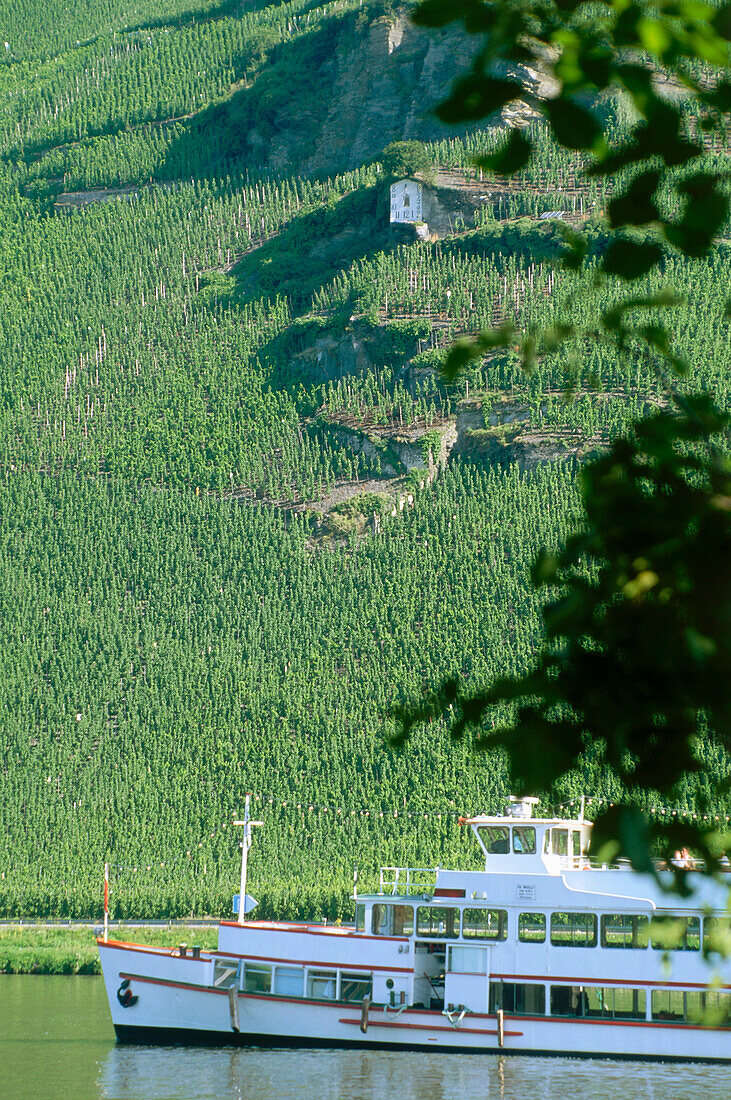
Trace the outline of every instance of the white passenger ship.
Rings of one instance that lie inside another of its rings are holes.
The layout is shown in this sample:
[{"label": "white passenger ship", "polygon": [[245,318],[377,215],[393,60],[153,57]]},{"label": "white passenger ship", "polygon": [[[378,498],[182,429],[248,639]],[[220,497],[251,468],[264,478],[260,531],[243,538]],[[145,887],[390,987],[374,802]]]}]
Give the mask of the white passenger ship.
[{"label": "white passenger ship", "polygon": [[[294,1046],[360,1047],[731,1061],[731,960],[713,952],[721,933],[729,888],[700,874],[688,874],[692,895],[684,902],[663,892],[653,878],[622,867],[596,867],[585,857],[591,825],[583,820],[532,819],[530,799],[512,803],[505,817],[476,816],[462,821],[471,828],[484,855],[484,871],[382,869],[380,893],[356,897],[356,921],[352,927],[249,920],[221,921],[217,951],[159,948],[99,939],[100,956],[115,1029],[119,1041]],[[672,947],[662,917],[672,917]],[[252,837],[247,813],[244,858]]]}]

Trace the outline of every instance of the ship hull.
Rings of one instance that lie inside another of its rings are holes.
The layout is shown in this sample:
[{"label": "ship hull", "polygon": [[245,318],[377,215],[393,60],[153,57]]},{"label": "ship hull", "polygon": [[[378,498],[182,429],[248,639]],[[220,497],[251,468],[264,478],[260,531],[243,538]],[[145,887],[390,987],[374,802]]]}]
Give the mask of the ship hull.
[{"label": "ship hull", "polygon": [[[501,1024],[495,1014],[469,1012],[452,1020],[440,1011],[415,1008],[392,1009],[383,1005],[371,1005],[366,1011],[357,1003],[325,1002],[210,987],[211,958],[185,959],[162,953],[134,952],[109,945],[102,953],[104,975],[117,1039],[120,1043],[208,1046],[377,1049],[544,1055],[646,1060],[731,1062],[731,1030],[641,1021],[629,1022],[540,1018],[505,1014]],[[130,1004],[123,1004],[125,993],[130,993]]]},{"label": "ship hull", "polygon": [[145,1045],[189,1047],[269,1049],[389,1050],[403,1052],[437,1051],[447,1054],[462,1053],[549,1057],[566,1057],[586,1059],[606,1059],[623,1061],[722,1064],[731,1064],[731,1059],[718,1055],[681,1054],[665,1052],[661,1054],[645,1051],[635,1053],[606,1051],[600,1049],[582,1050],[561,1048],[543,1049],[523,1047],[478,1046],[453,1043],[441,1043],[438,1047],[425,1041],[381,1041],[364,1038],[356,1040],[323,1038],[319,1036],[290,1036],[266,1033],[245,1035],[222,1031],[202,1031],[198,1029],[139,1027],[132,1025],[115,1025],[116,1040],[121,1045]]},{"label": "ship hull", "polygon": [[[120,1024],[113,1028],[119,1045],[138,1046],[234,1047],[256,1049],[324,1049],[328,1051],[379,1051],[383,1050],[407,1052],[433,1051],[434,1047],[423,1042],[383,1042],[368,1040],[348,1040],[310,1036],[258,1034],[235,1035],[230,1032],[207,1032],[179,1027],[142,1027]],[[441,1054],[509,1054],[551,1058],[607,1058],[624,1062],[666,1062],[681,1063],[694,1062],[715,1065],[731,1064],[731,1058],[712,1056],[642,1053],[635,1054],[594,1051],[574,1051],[570,1049],[537,1049],[530,1047],[469,1046],[441,1044],[438,1049]]]}]

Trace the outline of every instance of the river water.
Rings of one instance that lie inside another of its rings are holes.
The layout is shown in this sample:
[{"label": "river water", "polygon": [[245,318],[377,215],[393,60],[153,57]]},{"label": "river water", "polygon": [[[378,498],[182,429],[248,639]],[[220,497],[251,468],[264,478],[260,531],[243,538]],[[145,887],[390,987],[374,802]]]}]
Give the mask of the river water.
[{"label": "river water", "polygon": [[731,1067],[481,1055],[454,1055],[375,1052],[223,1050],[116,1046],[101,978],[88,977],[0,976],[0,1100],[97,1100],[285,1100],[290,1097],[318,1100],[503,1100],[603,1100],[607,1097],[635,1100],[727,1100],[731,1097]]}]

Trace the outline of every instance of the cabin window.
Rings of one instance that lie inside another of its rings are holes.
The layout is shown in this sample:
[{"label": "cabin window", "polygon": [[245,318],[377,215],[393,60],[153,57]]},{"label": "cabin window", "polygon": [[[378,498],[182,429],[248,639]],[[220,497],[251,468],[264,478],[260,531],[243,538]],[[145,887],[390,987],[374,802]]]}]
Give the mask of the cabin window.
[{"label": "cabin window", "polygon": [[709,990],[701,993],[702,1003],[702,1018],[699,1013],[698,1019],[710,1026],[731,1026],[731,990]]},{"label": "cabin window", "polygon": [[651,1003],[652,1019],[670,1022],[684,1022],[686,1018],[686,992],[677,990],[652,990]]},{"label": "cabin window", "polygon": [[239,962],[230,959],[220,958],[216,958],[214,962],[213,985],[216,988],[225,989],[238,985],[239,971]]},{"label": "cabin window", "polygon": [[588,1005],[587,1016],[596,1018],[615,1019],[644,1020],[646,1016],[646,990],[620,987],[585,987],[586,999]]},{"label": "cabin window", "polygon": [[374,905],[372,911],[372,931],[374,935],[409,936],[413,934],[413,908],[407,905],[379,904]]},{"label": "cabin window", "polygon": [[559,946],[586,947],[595,947],[597,943],[597,919],[595,914],[572,912],[558,912],[551,915],[551,944]]},{"label": "cabin window", "polygon": [[724,955],[731,953],[731,921],[726,917],[706,917],[703,924],[703,952],[717,952]]},{"label": "cabin window", "polygon": [[462,924],[462,934],[464,938],[474,938],[503,941],[507,938],[507,911],[491,909],[464,909]]},{"label": "cabin window", "polygon": [[356,904],[355,917],[355,926],[357,932],[365,932],[365,915],[366,909],[365,905],[360,904]]},{"label": "cabin window", "polygon": [[571,843],[572,853],[574,857],[579,857],[581,854],[581,833],[578,831],[571,831]]},{"label": "cabin window", "polygon": [[272,967],[264,964],[247,962],[245,966],[243,988],[244,992],[255,993],[270,993],[272,981]]},{"label": "cabin window", "polygon": [[660,950],[683,950],[696,951],[700,950],[700,918],[696,916],[654,919],[650,927],[650,940],[653,948]]},{"label": "cabin window", "polygon": [[551,986],[551,1015],[579,1018],[644,1020],[646,1016],[646,992],[641,989],[613,987],[573,986]]},{"label": "cabin window", "polygon": [[282,996],[302,997],[304,988],[304,968],[280,966],[275,967],[274,990],[275,993]]},{"label": "cabin window", "polygon": [[545,987],[541,985],[522,983],[498,982],[490,982],[490,993],[489,1012],[494,1013],[501,1009],[509,1014],[526,1015],[545,1015]]},{"label": "cabin window", "polygon": [[360,1003],[365,996],[371,996],[372,990],[372,976],[369,974],[341,973],[341,1000],[347,1002],[356,1003]]},{"label": "cabin window", "polygon": [[670,1022],[687,1022],[699,1023],[709,1026],[728,1026],[731,1022],[731,990],[653,990],[652,995],[652,1019]]},{"label": "cabin window", "polygon": [[501,854],[508,854],[510,851],[510,828],[503,826],[479,826],[478,831],[483,844],[488,855]]},{"label": "cabin window", "polygon": [[373,935],[388,934],[387,928],[389,921],[389,917],[388,906],[380,904],[374,904],[372,908],[371,923],[371,927]]},{"label": "cabin window", "polygon": [[515,826],[513,829],[513,851],[518,854],[535,854],[536,850],[536,831],[534,827],[530,826]]},{"label": "cabin window", "polygon": [[454,908],[427,906],[417,908],[417,935],[439,938],[454,938],[458,937],[459,921],[459,910]]},{"label": "cabin window", "polygon": [[319,1000],[335,1000],[337,989],[337,972],[334,970],[311,970],[308,972],[307,985],[307,997]]},{"label": "cabin window", "polygon": [[470,945],[454,945],[449,948],[449,971],[455,973],[476,974],[487,975],[487,951],[485,947]]},{"label": "cabin window", "polygon": [[546,916],[542,913],[520,913],[518,921],[518,937],[520,941],[525,942],[541,943],[545,942],[546,936]]},{"label": "cabin window", "polygon": [[584,1016],[587,1000],[584,986],[569,986],[551,986],[550,995],[550,1011],[552,1016]]},{"label": "cabin window", "polygon": [[396,905],[392,907],[393,911],[393,934],[397,936],[412,936],[414,928],[414,911],[411,906],[403,905]]},{"label": "cabin window", "polygon": [[569,835],[567,829],[561,829],[555,828],[551,830],[551,850],[554,855],[568,856],[569,850]]},{"label": "cabin window", "polygon": [[617,915],[602,915],[601,920],[601,946],[610,948],[631,949],[641,949],[647,947],[649,939],[648,926],[648,916],[623,914]]}]

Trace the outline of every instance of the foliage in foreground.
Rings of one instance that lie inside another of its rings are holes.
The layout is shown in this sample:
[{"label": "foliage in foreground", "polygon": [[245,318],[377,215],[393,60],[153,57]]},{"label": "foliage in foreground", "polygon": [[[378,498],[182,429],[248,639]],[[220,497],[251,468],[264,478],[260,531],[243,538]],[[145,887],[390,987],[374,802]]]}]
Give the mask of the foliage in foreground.
[{"label": "foliage in foreground", "polygon": [[[545,610],[546,642],[532,671],[480,693],[461,694],[456,681],[449,681],[423,706],[399,708],[402,733],[446,705],[459,704],[453,734],[459,737],[468,723],[480,723],[495,702],[523,700],[509,729],[484,736],[480,741],[509,749],[513,777],[524,792],[545,789],[579,764],[587,750],[599,753],[622,784],[626,801],[601,814],[594,833],[595,851],[629,857],[637,870],[652,871],[653,839],[665,855],[688,843],[704,857],[707,873],[715,872],[725,843],[696,824],[648,826],[632,800],[650,787],[666,795],[699,766],[695,746],[706,723],[720,747],[731,748],[731,716],[726,689],[731,671],[731,475],[727,458],[710,440],[729,423],[705,396],[693,396],[636,423],[632,434],[620,440],[584,473],[585,530],[555,559],[545,556],[535,566],[534,582],[559,584],[562,595]],[[700,132],[718,130],[731,106],[728,72],[731,7],[692,2],[571,4],[425,0],[414,15],[417,22],[438,28],[458,18],[483,41],[470,73],[460,76],[439,112],[444,121],[475,121],[521,97],[545,117],[558,145],[588,153],[587,175],[612,177],[619,183],[607,209],[614,235],[599,266],[604,273],[631,283],[661,265],[669,247],[694,258],[706,256],[729,211],[721,175],[702,164],[703,144],[683,127],[683,108],[657,88],[657,68],[676,79],[701,112]],[[674,351],[667,328],[647,311],[681,304],[669,290],[653,296],[626,295],[602,312],[599,326],[585,335],[613,344],[618,355],[634,356],[684,375],[690,366]],[[628,135],[615,145],[607,142],[600,119],[587,98],[613,89],[629,99],[637,115]],[[562,323],[527,334],[521,342],[525,368],[577,335],[577,317],[570,312]],[[445,375],[453,378],[470,359],[515,340],[515,328],[508,323],[454,349],[445,363]],[[503,150],[480,161],[483,167],[502,174],[520,171],[534,155],[530,136],[514,128]],[[547,67],[556,82],[550,99],[537,98],[521,65]],[[566,267],[581,270],[588,243],[581,234],[567,233]],[[679,214],[663,202],[663,192],[673,191],[684,200]],[[650,236],[637,237],[637,227],[648,227]]]}]

